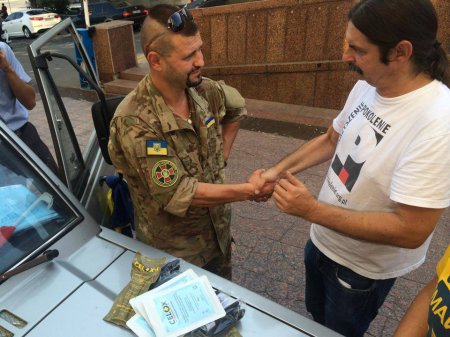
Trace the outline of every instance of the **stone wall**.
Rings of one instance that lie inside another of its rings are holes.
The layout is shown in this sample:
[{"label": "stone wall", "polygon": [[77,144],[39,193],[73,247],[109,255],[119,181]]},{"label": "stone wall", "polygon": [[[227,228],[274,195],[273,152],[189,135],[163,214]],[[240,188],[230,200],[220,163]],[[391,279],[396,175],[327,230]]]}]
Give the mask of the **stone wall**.
[{"label": "stone wall", "polygon": [[[267,0],[262,1],[193,10],[193,14],[201,32],[204,43],[205,74],[215,79],[222,79],[239,89],[244,97],[271,101],[335,109],[342,107],[349,91],[357,79],[356,75],[349,72],[347,66],[341,60],[347,22],[346,15],[355,0]],[[450,53],[450,0],[434,0],[438,12],[441,26],[439,37]]]}]

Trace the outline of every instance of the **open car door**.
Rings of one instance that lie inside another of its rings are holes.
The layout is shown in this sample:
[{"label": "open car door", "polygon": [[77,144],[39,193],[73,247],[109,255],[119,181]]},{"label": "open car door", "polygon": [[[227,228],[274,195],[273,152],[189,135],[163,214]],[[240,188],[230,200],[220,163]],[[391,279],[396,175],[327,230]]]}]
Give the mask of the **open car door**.
[{"label": "open car door", "polygon": [[[96,73],[78,33],[70,19],[66,19],[41,36],[28,46],[28,52],[47,118],[58,165],[58,176],[70,190],[101,224],[106,225],[104,221],[105,215],[100,211],[105,209],[105,204],[106,191],[98,184],[102,175],[114,173],[107,151],[107,143],[109,135],[109,121],[122,97],[106,97],[102,90]],[[73,117],[75,112],[68,112],[60,93],[60,89],[54,78],[53,74],[62,69],[67,72],[71,69],[89,83],[98,100],[92,108],[94,122],[97,132],[93,131],[83,154],[71,121],[71,113]],[[74,59],[72,55],[54,52],[51,47],[52,40],[61,33],[68,33],[81,58],[82,68]]]}]

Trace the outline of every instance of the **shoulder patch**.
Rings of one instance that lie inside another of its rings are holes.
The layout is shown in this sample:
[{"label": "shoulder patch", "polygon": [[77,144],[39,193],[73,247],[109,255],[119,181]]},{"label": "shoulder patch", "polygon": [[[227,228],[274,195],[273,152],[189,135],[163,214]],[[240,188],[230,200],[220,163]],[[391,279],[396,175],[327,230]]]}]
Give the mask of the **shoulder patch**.
[{"label": "shoulder patch", "polygon": [[147,155],[158,155],[167,156],[168,152],[167,146],[167,142],[163,140],[147,140],[146,143],[146,149]]},{"label": "shoulder patch", "polygon": [[214,124],[215,122],[215,120],[213,116],[211,116],[206,118],[205,117],[204,123],[206,126],[208,128]]},{"label": "shoulder patch", "polygon": [[152,169],[152,178],[155,183],[159,186],[164,187],[169,187],[175,184],[178,179],[178,175],[179,175],[177,166],[172,162],[168,160],[163,160],[156,162]]}]

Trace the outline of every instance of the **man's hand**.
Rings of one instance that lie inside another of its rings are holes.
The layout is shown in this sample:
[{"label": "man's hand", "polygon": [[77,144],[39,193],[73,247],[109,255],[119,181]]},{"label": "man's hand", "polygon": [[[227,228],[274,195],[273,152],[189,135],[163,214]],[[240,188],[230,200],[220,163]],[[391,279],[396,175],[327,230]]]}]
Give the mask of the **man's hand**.
[{"label": "man's hand", "polygon": [[11,67],[6,57],[6,56],[0,48],[0,69],[4,71],[5,73],[11,70]]},{"label": "man's hand", "polygon": [[254,186],[255,201],[267,201],[270,197],[273,192],[274,186],[274,182],[270,182],[263,178],[264,169],[259,169],[254,171],[250,177],[249,176],[248,182]]},{"label": "man's hand", "polygon": [[274,190],[273,197],[274,197],[276,206],[283,212],[293,215],[299,216],[307,219],[309,215],[313,213],[317,206],[317,201],[311,194],[304,184],[287,171],[286,174],[286,178],[280,179],[276,185]]}]

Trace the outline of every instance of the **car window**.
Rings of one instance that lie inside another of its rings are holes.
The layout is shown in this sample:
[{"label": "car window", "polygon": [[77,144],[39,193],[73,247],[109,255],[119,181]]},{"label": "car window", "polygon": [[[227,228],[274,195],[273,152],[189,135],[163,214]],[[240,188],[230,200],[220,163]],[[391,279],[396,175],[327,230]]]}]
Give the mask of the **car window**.
[{"label": "car window", "polygon": [[[85,71],[98,87],[99,81],[89,58],[70,19],[67,19],[44,34],[28,46],[30,59],[46,113],[52,137],[55,153],[60,170],[59,177],[74,195],[81,200],[90,180],[95,178],[91,175],[91,161],[96,160],[89,156],[90,148],[96,143],[93,139],[85,149],[87,156],[83,157],[80,146],[72,125],[70,116],[59,93],[58,87],[52,74],[63,69],[67,75],[72,76],[75,72],[78,80],[78,73],[70,62],[76,65],[67,55],[52,52],[52,40],[55,36],[51,30],[61,31],[65,30],[70,33],[83,61]],[[54,55],[47,58],[47,54]]]},{"label": "car window", "polygon": [[109,4],[101,4],[103,5],[99,5],[99,9],[98,7],[99,13],[104,15],[104,14],[108,13],[109,7],[110,9]]},{"label": "car window", "polygon": [[7,17],[5,21],[9,21],[17,19],[18,16],[16,15],[19,13],[13,13]]},{"label": "car window", "polygon": [[16,17],[13,19],[19,19],[23,17],[23,13],[19,12],[21,13],[16,13]]},{"label": "car window", "polygon": [[23,156],[4,138],[0,138],[0,174],[1,178],[0,183],[0,274],[18,264],[47,244],[58,234],[78,223],[81,219],[49,184]]},{"label": "car window", "polygon": [[113,6],[116,7],[120,8],[122,7],[126,7],[132,5],[129,2],[121,0],[113,0],[111,1]]},{"label": "car window", "polygon": [[31,16],[35,15],[39,15],[47,13],[49,13],[45,10],[40,9],[36,10],[33,10],[27,11],[27,14]]}]

